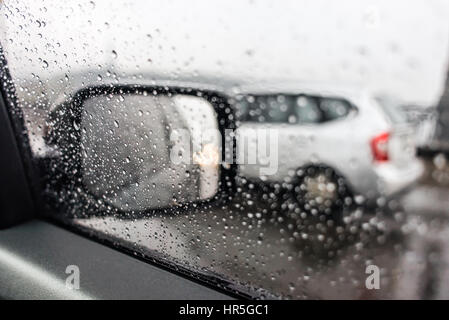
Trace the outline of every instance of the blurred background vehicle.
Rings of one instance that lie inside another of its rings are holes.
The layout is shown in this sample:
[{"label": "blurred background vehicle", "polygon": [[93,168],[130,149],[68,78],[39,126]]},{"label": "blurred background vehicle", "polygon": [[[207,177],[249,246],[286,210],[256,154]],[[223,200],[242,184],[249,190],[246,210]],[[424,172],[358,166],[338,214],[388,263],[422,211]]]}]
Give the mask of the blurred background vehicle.
[{"label": "blurred background vehicle", "polygon": [[241,124],[238,130],[241,135],[256,143],[238,144],[239,151],[246,155],[259,154],[257,138],[253,131],[262,128],[276,129],[279,135],[277,150],[279,162],[276,173],[272,175],[262,175],[259,170],[265,165],[259,156],[257,164],[240,164],[238,173],[245,178],[287,185],[293,184],[293,191],[299,201],[305,201],[308,206],[321,208],[330,213],[336,206],[351,203],[351,196],[358,196],[358,203],[363,199],[375,200],[382,196],[389,197],[416,182],[423,172],[423,166],[416,156],[414,127],[408,123],[402,110],[386,104],[383,99],[377,99],[362,90],[321,85],[301,87],[293,84],[281,86],[277,85],[270,85],[241,88],[241,95],[237,98]]},{"label": "blurred background vehicle", "polygon": [[404,112],[408,120],[412,126],[415,133],[416,139],[416,146],[419,147],[424,146],[430,143],[434,137],[436,129],[437,119],[437,113],[436,107],[432,106],[408,105],[402,105],[399,107],[403,113]]},{"label": "blurred background vehicle", "polygon": [[417,148],[427,145],[431,142],[435,135],[437,122],[437,110],[435,106],[429,105],[406,103],[400,99],[391,95],[383,94],[377,95],[377,100],[383,104],[387,108],[392,110],[397,113],[399,117],[403,118],[402,121],[407,121],[415,134],[415,143]]}]

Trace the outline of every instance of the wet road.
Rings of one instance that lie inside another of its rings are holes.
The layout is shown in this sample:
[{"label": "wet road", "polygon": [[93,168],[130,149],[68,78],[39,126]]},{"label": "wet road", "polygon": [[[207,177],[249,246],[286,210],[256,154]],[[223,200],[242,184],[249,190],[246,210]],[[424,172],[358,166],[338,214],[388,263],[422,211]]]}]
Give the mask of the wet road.
[{"label": "wet road", "polygon": [[[142,252],[150,256],[160,256],[197,272],[212,273],[244,286],[253,295],[273,294],[278,297],[298,299],[307,298],[335,299],[406,298],[449,298],[449,165],[431,160],[426,162],[427,173],[417,185],[390,203],[395,207],[387,212],[356,208],[346,215],[345,222],[337,225],[322,217],[306,215],[293,203],[274,194],[267,194],[243,188],[233,200],[224,206],[203,207],[186,212],[128,217],[107,216],[75,219],[74,224],[94,229],[101,238],[108,238],[138,252]],[[379,266],[381,273],[379,290],[368,290],[364,284],[368,275],[364,272],[369,264]],[[30,137],[34,153],[38,156],[47,152],[45,144],[42,139],[42,126],[31,126]],[[40,123],[34,119],[43,117],[34,111],[26,116],[27,123]]]},{"label": "wet road", "polygon": [[[347,216],[344,223],[337,225],[322,217],[306,215],[291,201],[284,201],[274,194],[266,194],[243,188],[232,201],[224,206],[203,207],[186,212],[128,217],[113,216],[91,217],[73,220],[74,224],[96,230],[100,237],[110,239],[138,252],[142,252],[150,256],[161,256],[194,271],[219,275],[248,289],[251,294],[262,296],[268,292],[277,297],[298,299],[307,298],[335,299],[406,298],[449,299],[449,166],[439,160],[426,161],[427,173],[417,185],[391,202],[394,208],[387,213],[358,208],[351,211]],[[368,275],[364,272],[369,264],[379,266],[381,273],[379,290],[368,290],[364,284]],[[42,138],[42,126],[31,126],[30,137],[35,155],[45,154],[46,150]],[[34,120],[43,116],[34,113],[26,115],[28,124],[38,122]]]},{"label": "wet road", "polygon": [[[186,213],[174,213],[122,219],[113,217],[78,219],[75,223],[100,231],[102,237],[126,239],[126,246],[151,255],[160,254],[192,270],[212,272],[232,281],[244,285],[254,294],[262,294],[254,288],[262,288],[276,296],[287,298],[359,299],[382,298],[449,298],[449,188],[424,180],[397,199],[394,210],[373,212],[362,208],[356,208],[346,215],[345,223],[337,224],[321,216],[304,215],[294,203],[264,196],[255,192],[242,192],[225,206],[202,208]],[[368,275],[365,271],[368,265],[377,265],[380,270],[380,290],[368,290],[364,284]]]}]

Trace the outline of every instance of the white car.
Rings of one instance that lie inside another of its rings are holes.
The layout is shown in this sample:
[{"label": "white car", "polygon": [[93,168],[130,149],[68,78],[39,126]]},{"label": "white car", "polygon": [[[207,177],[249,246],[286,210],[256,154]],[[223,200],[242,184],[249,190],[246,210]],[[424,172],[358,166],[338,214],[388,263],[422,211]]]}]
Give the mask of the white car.
[{"label": "white car", "polygon": [[[399,110],[389,109],[367,92],[362,90],[335,87],[313,86],[302,87],[291,85],[264,85],[240,88],[236,99],[239,123],[238,136],[243,137],[251,136],[257,140],[261,136],[254,136],[256,129],[274,129],[278,138],[277,149],[277,158],[270,156],[270,160],[277,161],[275,170],[270,174],[260,174],[269,165],[266,160],[259,157],[257,163],[240,163],[238,171],[240,176],[246,179],[281,184],[290,188],[297,194],[298,200],[329,208],[335,203],[349,201],[347,195],[355,196],[359,199],[372,200],[390,196],[415,182],[423,173],[423,165],[415,155],[414,134],[402,117]],[[247,155],[256,154],[260,155],[260,150],[256,150],[258,143],[237,143],[238,153]]]}]

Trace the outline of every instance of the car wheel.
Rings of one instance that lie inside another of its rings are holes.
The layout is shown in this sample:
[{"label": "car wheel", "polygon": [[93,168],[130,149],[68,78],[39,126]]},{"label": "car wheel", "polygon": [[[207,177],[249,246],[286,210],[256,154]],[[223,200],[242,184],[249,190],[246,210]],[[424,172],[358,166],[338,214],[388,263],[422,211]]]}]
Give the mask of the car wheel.
[{"label": "car wheel", "polygon": [[297,182],[294,191],[294,196],[299,204],[305,211],[314,215],[323,214],[335,220],[342,220],[344,210],[346,209],[345,201],[351,195],[344,179],[337,174],[333,169],[323,166],[313,166],[297,170]]}]

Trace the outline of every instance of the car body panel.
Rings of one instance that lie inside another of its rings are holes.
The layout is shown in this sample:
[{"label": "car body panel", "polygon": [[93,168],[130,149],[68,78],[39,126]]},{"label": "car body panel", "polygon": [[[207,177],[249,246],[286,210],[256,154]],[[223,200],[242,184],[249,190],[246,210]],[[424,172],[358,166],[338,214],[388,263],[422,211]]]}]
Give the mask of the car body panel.
[{"label": "car body panel", "polygon": [[[406,125],[401,126],[392,124],[376,103],[369,92],[344,89],[333,90],[327,87],[322,90],[317,89],[291,89],[287,87],[286,91],[275,91],[282,89],[256,90],[254,95],[278,92],[282,94],[294,92],[298,94],[315,95],[334,97],[346,99],[356,108],[343,118],[316,124],[285,124],[242,122],[238,129],[239,135],[251,135],[251,130],[264,129],[276,129],[278,136],[278,168],[273,175],[260,175],[261,163],[253,164],[244,163],[239,165],[239,175],[248,179],[273,183],[292,182],[298,169],[313,165],[324,165],[331,168],[344,178],[353,193],[362,195],[368,198],[374,198],[380,196],[389,196],[418,179],[422,172],[422,167],[415,156],[413,133]],[[373,138],[387,131],[390,135],[388,147],[390,159],[387,163],[378,163],[374,161],[370,143]],[[248,144],[244,146],[238,146],[240,152],[250,154],[257,153],[256,147],[258,143]],[[407,177],[402,176],[406,171]]]}]

